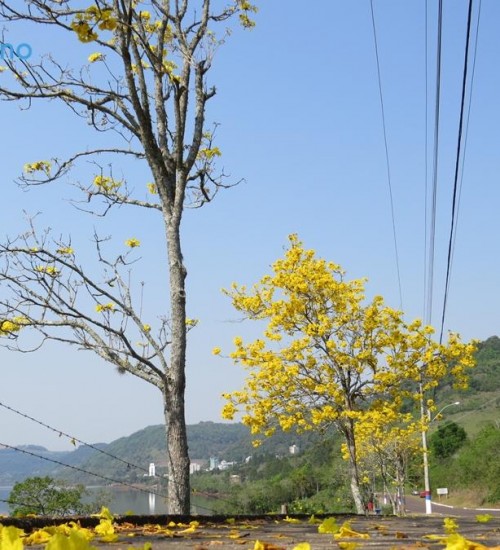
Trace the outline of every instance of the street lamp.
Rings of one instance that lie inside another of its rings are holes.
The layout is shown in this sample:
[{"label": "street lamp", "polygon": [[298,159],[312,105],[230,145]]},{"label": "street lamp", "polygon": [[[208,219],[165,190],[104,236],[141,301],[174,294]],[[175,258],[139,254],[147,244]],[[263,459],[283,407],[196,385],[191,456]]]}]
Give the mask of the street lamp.
[{"label": "street lamp", "polygon": [[438,419],[439,415],[447,408],[451,406],[455,406],[460,405],[460,402],[459,401],[455,401],[457,402],[447,404],[437,412],[435,416],[432,419],[430,416],[430,410],[429,413],[429,423],[434,421],[434,420]]},{"label": "street lamp", "polygon": [[[424,473],[425,504],[425,510],[426,514],[432,514],[432,507],[430,483],[429,473],[428,454],[427,437],[425,423],[425,410],[423,396],[423,389],[421,383],[420,387],[421,397],[422,395],[421,404],[422,436],[423,459]],[[429,424],[437,418],[446,408],[460,404],[460,402],[451,403],[445,406],[431,419],[430,410],[428,413]]]}]

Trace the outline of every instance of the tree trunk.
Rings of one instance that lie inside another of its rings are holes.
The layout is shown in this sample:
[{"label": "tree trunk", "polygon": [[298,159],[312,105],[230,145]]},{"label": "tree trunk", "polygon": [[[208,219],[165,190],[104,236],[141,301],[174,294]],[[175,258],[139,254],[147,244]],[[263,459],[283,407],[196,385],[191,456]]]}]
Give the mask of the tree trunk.
[{"label": "tree trunk", "polygon": [[351,491],[355,506],[357,514],[365,514],[365,509],[359,483],[359,478],[357,469],[357,465],[352,463],[352,460],[350,460],[350,474],[351,478],[350,481]]},{"label": "tree trunk", "polygon": [[189,462],[184,411],[184,395],[174,395],[175,391],[170,397],[165,396],[165,422],[167,449],[168,471],[167,476],[168,514],[190,515]]},{"label": "tree trunk", "polygon": [[183,264],[183,259],[180,242],[180,215],[178,219],[170,220],[167,224],[167,244],[169,265],[172,335],[170,363],[166,378],[164,393],[165,416],[168,462],[168,512],[172,514],[190,514],[189,460],[185,419],[185,403],[184,398],[186,382],[185,375],[186,345],[186,301],[185,286],[186,270]]},{"label": "tree trunk", "polygon": [[361,493],[358,468],[356,454],[356,449],[353,431],[347,427],[344,432],[349,453],[349,459],[350,481],[351,491],[357,514],[365,514],[365,508],[362,495]]}]

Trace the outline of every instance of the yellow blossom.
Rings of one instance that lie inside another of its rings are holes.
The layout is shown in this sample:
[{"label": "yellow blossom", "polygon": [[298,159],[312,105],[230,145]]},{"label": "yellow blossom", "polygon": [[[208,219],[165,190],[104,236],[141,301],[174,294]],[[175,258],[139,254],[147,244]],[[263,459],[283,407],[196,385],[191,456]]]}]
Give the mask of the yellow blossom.
[{"label": "yellow blossom", "polygon": [[94,53],[93,53],[88,56],[88,60],[91,64],[92,63],[99,61],[102,61],[105,57],[102,53],[98,52]]},{"label": "yellow blossom", "polygon": [[114,179],[110,177],[99,175],[94,178],[94,184],[101,190],[107,193],[112,193],[116,191],[121,186],[122,182]]},{"label": "yellow blossom", "polygon": [[75,31],[77,35],[79,40],[84,43],[92,42],[98,38],[98,34],[94,32],[92,27],[84,20],[80,18],[76,18],[71,24],[71,28]]},{"label": "yellow blossom", "polygon": [[142,329],[143,327],[144,332],[145,332],[149,333],[151,330],[151,326],[148,324],[143,324]]},{"label": "yellow blossom", "polygon": [[74,252],[73,248],[69,247],[61,247],[56,250],[57,253],[63,255],[70,255],[74,254]]},{"label": "yellow blossom", "polygon": [[159,194],[158,193],[157,187],[155,183],[147,183],[147,188],[150,194],[155,195]]},{"label": "yellow blossom", "polygon": [[38,171],[42,171],[49,175],[51,167],[51,163],[47,161],[39,161],[32,163],[28,163],[24,165],[24,171],[29,174],[31,174]]},{"label": "yellow blossom", "polygon": [[111,302],[109,302],[105,304],[97,304],[95,307],[96,312],[100,312],[107,311],[113,312],[115,308],[115,304]]},{"label": "yellow blossom", "polygon": [[0,334],[11,334],[15,332],[19,332],[21,328],[22,324],[26,324],[26,319],[22,317],[16,317],[11,320],[0,321]]},{"label": "yellow blossom", "polygon": [[125,241],[126,246],[127,246],[131,248],[139,247],[141,243],[140,242],[139,240],[135,238],[132,238]]},{"label": "yellow blossom", "polygon": [[37,272],[46,274],[52,277],[54,277],[58,276],[60,272],[56,267],[48,265],[40,265],[35,267],[35,271]]},{"label": "yellow blossom", "polygon": [[219,355],[221,352],[222,351],[220,347],[214,347],[212,351],[212,354],[215,355]]},{"label": "yellow blossom", "polygon": [[200,149],[199,153],[198,154],[198,159],[210,161],[211,160],[215,157],[220,157],[222,154],[219,148],[218,147],[214,147],[212,148],[206,148]]},{"label": "yellow blossom", "polygon": [[117,19],[113,16],[113,12],[111,9],[101,10],[98,22],[98,26],[100,30],[109,30],[111,31],[115,29],[117,25]]}]

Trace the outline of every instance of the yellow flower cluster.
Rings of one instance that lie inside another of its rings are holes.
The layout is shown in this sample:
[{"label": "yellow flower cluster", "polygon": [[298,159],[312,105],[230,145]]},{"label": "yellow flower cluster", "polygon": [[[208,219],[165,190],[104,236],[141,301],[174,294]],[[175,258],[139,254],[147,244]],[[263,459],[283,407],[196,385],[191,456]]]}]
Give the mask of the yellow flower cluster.
[{"label": "yellow flower cluster", "polygon": [[122,182],[114,179],[110,177],[99,175],[94,178],[94,185],[104,192],[109,193],[113,193],[122,186]]},{"label": "yellow flower cluster", "polygon": [[218,147],[215,147],[211,148],[206,148],[200,149],[199,153],[198,154],[198,159],[203,160],[211,161],[212,160],[216,157],[220,157],[222,154],[219,148]]},{"label": "yellow flower cluster", "polygon": [[158,190],[156,184],[154,183],[147,183],[147,188],[149,193],[153,195],[157,195],[158,194]]},{"label": "yellow flower cluster", "polygon": [[39,265],[35,267],[35,272],[46,274],[52,277],[57,277],[60,273],[59,269],[54,266],[48,265]]},{"label": "yellow flower cluster", "polygon": [[50,173],[51,167],[51,163],[47,161],[39,161],[32,163],[28,163],[24,165],[24,172],[30,174],[31,174],[38,171],[42,171],[46,173],[48,176]]},{"label": "yellow flower cluster", "polygon": [[[150,69],[151,67],[151,65],[147,62],[145,60],[141,60],[141,67],[144,69]],[[131,69],[134,74],[138,74],[139,72],[139,66],[136,64],[131,64]]]},{"label": "yellow flower cluster", "polygon": [[95,307],[96,312],[106,312],[104,311],[114,312],[115,308],[115,304],[111,302],[109,302],[105,304],[97,304]]},{"label": "yellow flower cluster", "polygon": [[88,59],[89,63],[95,63],[95,62],[104,60],[105,58],[104,54],[100,53],[101,52],[97,52],[89,55]]},{"label": "yellow flower cluster", "polygon": [[19,332],[22,326],[27,324],[28,320],[24,317],[20,316],[16,316],[12,320],[8,320],[0,321],[0,335],[5,334],[11,334],[17,332]]},{"label": "yellow flower cluster", "polygon": [[98,34],[96,30],[106,31],[107,30],[112,31],[118,26],[118,21],[113,14],[113,10],[108,8],[102,9],[95,5],[92,5],[83,12],[78,13],[70,26],[77,35],[80,41],[86,43],[94,41],[98,39]]},{"label": "yellow flower cluster", "polygon": [[141,243],[140,242],[139,240],[135,238],[132,238],[125,241],[126,246],[127,246],[131,248],[139,247]]},{"label": "yellow flower cluster", "polygon": [[252,20],[249,15],[251,13],[256,13],[258,10],[258,8],[247,0],[238,0],[237,4],[239,9],[243,12],[239,14],[240,24],[245,28],[250,29],[255,27],[255,21]]},{"label": "yellow flower cluster", "polygon": [[73,255],[74,253],[74,252],[73,248],[69,247],[61,247],[57,249],[56,252],[61,255]]}]

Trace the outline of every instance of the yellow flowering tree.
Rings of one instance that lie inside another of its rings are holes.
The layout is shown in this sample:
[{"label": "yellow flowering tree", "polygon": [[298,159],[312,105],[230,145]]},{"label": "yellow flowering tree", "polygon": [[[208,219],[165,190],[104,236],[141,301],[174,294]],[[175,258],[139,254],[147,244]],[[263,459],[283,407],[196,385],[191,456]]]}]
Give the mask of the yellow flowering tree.
[{"label": "yellow flowering tree", "polygon": [[385,494],[389,499],[394,514],[405,515],[404,496],[409,461],[415,456],[421,452],[421,444],[420,440],[422,427],[420,419],[416,419],[412,412],[403,413],[399,404],[386,401],[377,401],[376,405],[366,410],[355,426],[355,436],[357,447],[357,455],[361,468],[372,480],[376,479],[382,482]]},{"label": "yellow flowering tree", "polygon": [[352,494],[358,513],[365,511],[357,441],[357,425],[376,419],[374,415],[385,404],[397,414],[404,398],[419,399],[420,395],[415,389],[422,379],[424,390],[434,387],[443,376],[451,373],[460,384],[464,383],[467,368],[473,366],[472,354],[475,346],[461,343],[457,336],[452,336],[446,346],[431,341],[432,328],[422,326],[421,321],[405,322],[402,313],[386,306],[379,295],[367,302],[364,295],[365,280],[347,280],[340,266],[316,257],[314,250],[305,250],[296,235],[292,235],[284,257],[273,264],[271,274],[265,276],[250,289],[235,284],[226,293],[231,297],[233,306],[247,318],[268,323],[261,338],[247,343],[239,336],[234,339],[235,349],[230,355],[235,362],[244,366],[249,372],[244,388],[224,395],[227,401],[222,415],[230,420],[238,413],[242,413],[242,419],[254,434],[272,435],[276,430],[308,430],[334,424],[344,437],[346,458],[349,462]]},{"label": "yellow flowering tree", "polygon": [[[186,271],[182,253],[181,222],[186,206],[198,207],[213,200],[219,190],[235,184],[216,168],[221,152],[214,142],[214,127],[206,122],[206,106],[217,91],[208,78],[216,50],[224,43],[234,24],[251,29],[256,6],[246,0],[185,0],[181,2],[128,0],[49,1],[45,0],[5,0],[0,3],[0,16],[10,30],[18,24],[28,33],[30,24],[43,29],[49,45],[57,43],[56,51],[35,52],[27,59],[7,54],[1,62],[0,100],[19,101],[25,109],[37,101],[57,101],[83,124],[108,137],[97,141],[106,145],[77,151],[65,158],[27,162],[20,184],[28,187],[56,181],[81,165],[96,167],[92,177],[76,176],[86,210],[103,216],[116,206],[130,206],[156,213],[165,222],[159,238],[165,238],[168,272],[164,275],[171,294],[165,308],[169,326],[161,324],[154,344],[153,331],[146,331],[129,299],[129,291],[119,283],[112,287],[105,281],[114,281],[123,266],[118,259],[105,259],[100,255],[99,238],[95,241],[105,273],[102,278],[92,279],[75,260],[73,253],[58,254],[47,235],[30,235],[12,239],[1,248],[1,279],[11,292],[0,313],[8,345],[14,348],[18,331],[4,324],[20,314],[30,320],[27,326],[42,333],[44,339],[54,339],[92,349],[122,371],[132,373],[156,385],[163,394],[167,431],[169,512],[186,514],[190,512],[189,468],[184,409],[186,347],[189,324],[186,317]],[[144,185],[129,186],[126,178],[116,179],[111,168],[122,159],[133,159],[145,165]],[[82,65],[70,67],[64,57],[65,50],[73,50],[73,44],[78,44]],[[77,292],[87,293],[93,313],[79,305]],[[147,342],[147,352],[139,351],[131,343],[138,334]],[[139,247],[140,241],[133,236],[125,244],[130,248]],[[22,299],[28,295],[40,308],[32,308]],[[92,304],[92,296],[99,296],[99,303]],[[67,132],[78,134],[78,126]],[[62,248],[70,248],[68,243],[59,243]]]}]

